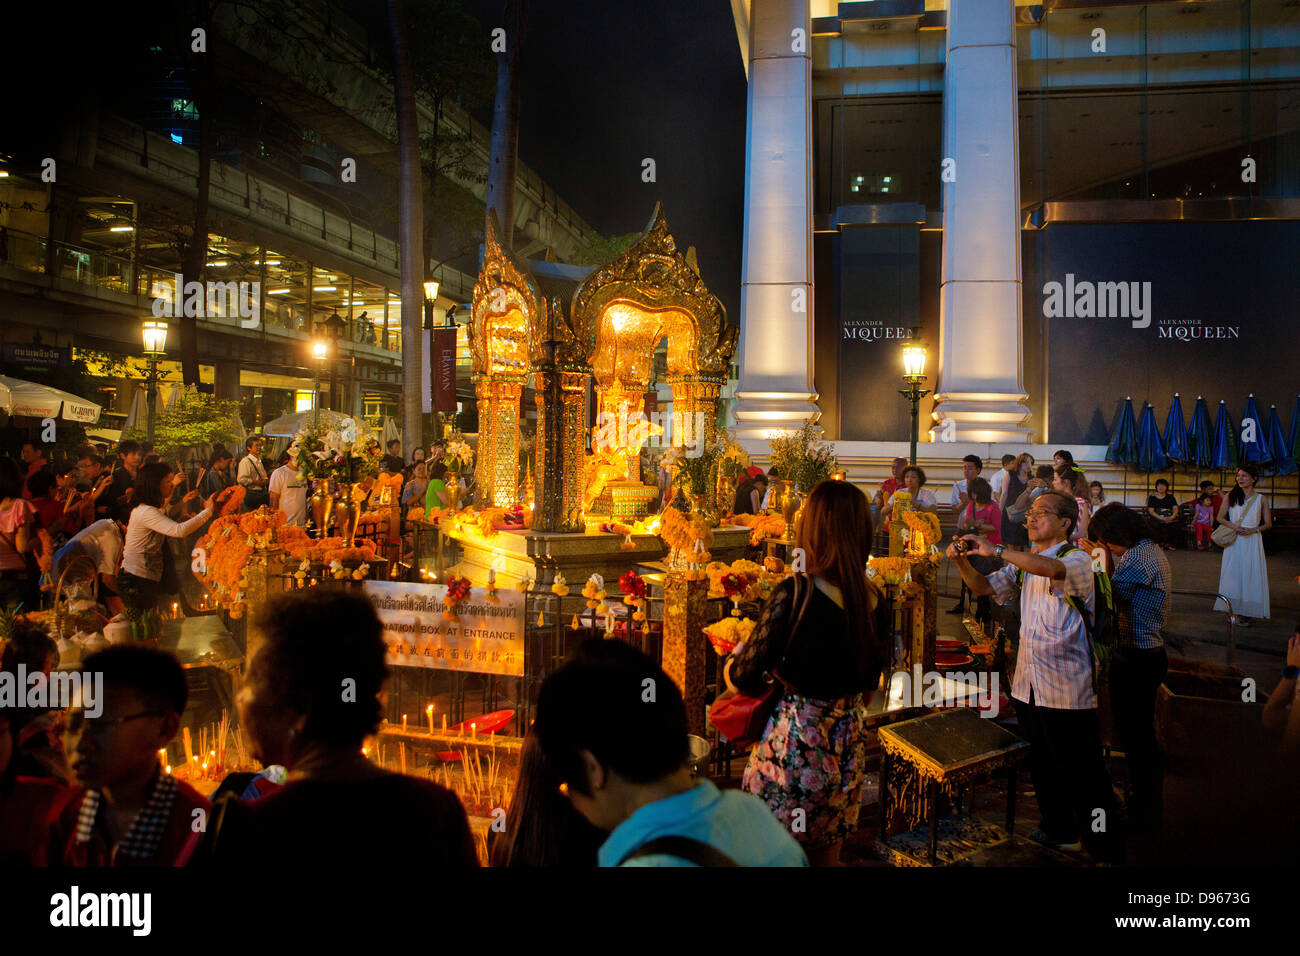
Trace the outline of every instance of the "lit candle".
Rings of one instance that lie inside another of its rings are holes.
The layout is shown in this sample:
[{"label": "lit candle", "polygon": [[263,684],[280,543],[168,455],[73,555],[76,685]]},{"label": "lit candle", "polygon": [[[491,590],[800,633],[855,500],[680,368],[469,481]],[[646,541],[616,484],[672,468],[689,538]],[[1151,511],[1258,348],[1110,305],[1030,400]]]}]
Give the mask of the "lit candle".
[{"label": "lit candle", "polygon": [[445,712],[441,717],[441,731],[445,734],[447,729],[446,720],[447,718]]},{"label": "lit candle", "polygon": [[471,725],[471,736],[473,740],[477,739],[476,723],[472,722]]},{"label": "lit candle", "polygon": [[173,602],[173,608],[172,606],[173,614],[173,619],[179,618],[179,606],[178,602]]},{"label": "lit candle", "polygon": [[407,727],[408,719],[407,714],[402,714],[402,728],[403,732],[407,732]]},{"label": "lit candle", "polygon": [[426,712],[429,726],[429,731],[432,736],[434,733],[434,717],[433,719],[434,703],[429,703],[426,708]]}]

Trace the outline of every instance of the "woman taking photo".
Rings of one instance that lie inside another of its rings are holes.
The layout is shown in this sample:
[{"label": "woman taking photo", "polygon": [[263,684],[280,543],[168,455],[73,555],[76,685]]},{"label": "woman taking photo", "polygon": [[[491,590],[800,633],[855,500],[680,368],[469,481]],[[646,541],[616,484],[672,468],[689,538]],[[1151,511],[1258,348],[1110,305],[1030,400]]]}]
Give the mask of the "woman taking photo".
[{"label": "woman taking photo", "polygon": [[[154,608],[163,589],[165,538],[183,538],[195,531],[213,514],[213,495],[206,498],[202,511],[182,523],[175,522],[162,511],[164,503],[170,500],[176,481],[171,466],[162,461],[141,465],[133,489],[130,514],[125,540],[122,569],[117,578],[119,592],[127,608],[146,610]],[[198,492],[188,492],[182,500],[191,500]]]},{"label": "woman taking photo", "polygon": [[872,532],[869,503],[861,491],[849,482],[822,481],[809,496],[797,538],[807,557],[808,574],[798,574],[776,586],[750,639],[738,646],[724,666],[724,677],[731,690],[761,694],[771,673],[785,689],[745,769],[742,787],[763,799],[787,828],[802,809],[805,828],[791,828],[814,865],[837,865],[843,839],[857,826],[865,768],[865,701],[878,686],[885,659],[883,640],[889,629],[879,615],[885,604],[864,574]]},{"label": "woman taking photo", "polygon": [[[1272,514],[1267,502],[1257,489],[1258,472],[1254,465],[1246,464],[1238,470],[1235,485],[1221,506],[1218,518],[1220,523],[1236,532],[1236,538],[1223,552],[1218,592],[1231,600],[1231,610],[1239,626],[1250,626],[1250,618],[1268,619],[1270,615],[1270,599],[1266,564],[1261,532],[1272,528]],[[1217,600],[1213,609],[1228,611],[1222,600]]]}]

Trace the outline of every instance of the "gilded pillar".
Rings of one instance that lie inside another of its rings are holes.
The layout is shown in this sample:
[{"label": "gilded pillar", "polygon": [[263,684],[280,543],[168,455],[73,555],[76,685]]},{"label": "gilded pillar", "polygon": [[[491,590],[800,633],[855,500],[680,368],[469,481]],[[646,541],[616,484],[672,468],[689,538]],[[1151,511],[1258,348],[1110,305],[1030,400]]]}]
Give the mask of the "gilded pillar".
[{"label": "gilded pillar", "polygon": [[723,382],[719,377],[708,375],[681,375],[668,377],[667,381],[671,385],[673,398],[674,428],[678,427],[678,420],[683,434],[673,434],[673,444],[702,447],[713,442],[717,435],[718,406]]},{"label": "gilded pillar", "polygon": [[538,413],[534,494],[533,530],[545,532],[569,532],[583,530],[581,504],[582,480],[583,438],[586,415],[586,371],[559,370],[552,366],[540,366],[534,370],[535,399]]},{"label": "gilded pillar", "polygon": [[703,633],[708,587],[708,580],[688,580],[681,573],[670,573],[665,584],[665,613],[662,650],[662,667],[682,692],[685,705],[689,732],[699,736],[705,735],[708,700],[705,691],[705,674],[707,641]]}]

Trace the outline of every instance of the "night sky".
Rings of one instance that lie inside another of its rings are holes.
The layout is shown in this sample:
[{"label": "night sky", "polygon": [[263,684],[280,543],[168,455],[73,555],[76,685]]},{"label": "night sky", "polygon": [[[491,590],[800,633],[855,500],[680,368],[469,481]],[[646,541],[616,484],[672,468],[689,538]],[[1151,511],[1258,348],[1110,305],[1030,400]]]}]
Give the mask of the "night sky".
[{"label": "night sky", "polygon": [[[529,0],[522,71],[520,157],[587,221],[607,236],[642,230],[657,200],[663,202],[672,232],[682,246],[696,246],[703,280],[726,306],[729,317],[738,322],[740,270],[742,247],[746,80],[729,3],[724,0],[659,0],[651,4],[622,0]],[[489,30],[501,22],[502,0],[465,0],[465,8]],[[656,159],[657,183],[641,182],[642,159]],[[479,118],[490,127],[490,113]]]}]

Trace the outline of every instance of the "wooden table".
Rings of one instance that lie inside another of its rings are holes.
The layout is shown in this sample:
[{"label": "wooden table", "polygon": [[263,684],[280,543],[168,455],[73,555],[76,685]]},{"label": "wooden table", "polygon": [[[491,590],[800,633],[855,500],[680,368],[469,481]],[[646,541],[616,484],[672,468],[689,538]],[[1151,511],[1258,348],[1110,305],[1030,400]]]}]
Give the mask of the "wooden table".
[{"label": "wooden table", "polygon": [[890,813],[890,771],[904,764],[926,790],[923,805],[929,829],[927,858],[930,866],[937,865],[939,834],[938,811],[941,791],[947,792],[960,813],[962,791],[980,777],[1005,769],[1008,789],[1005,830],[1008,838],[1014,831],[1017,762],[1027,755],[1029,743],[968,707],[943,711],[881,727],[878,732],[882,751],[880,778],[880,828],[876,846],[892,857],[899,853],[889,845],[888,824]]}]

